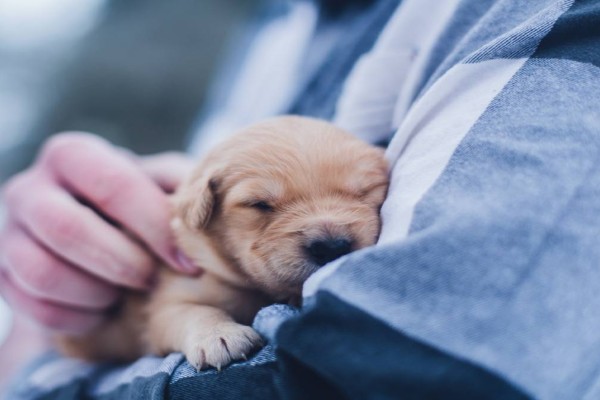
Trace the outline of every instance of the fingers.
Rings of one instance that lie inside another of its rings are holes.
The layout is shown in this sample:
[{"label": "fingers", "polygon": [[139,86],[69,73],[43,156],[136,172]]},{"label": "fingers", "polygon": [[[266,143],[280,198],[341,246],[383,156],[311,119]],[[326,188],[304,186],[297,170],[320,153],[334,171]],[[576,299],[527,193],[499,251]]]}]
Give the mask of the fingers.
[{"label": "fingers", "polygon": [[80,204],[59,188],[46,183],[40,178],[32,174],[21,178],[14,182],[6,193],[6,201],[11,212],[11,216],[18,224],[34,235],[35,239],[60,257],[94,275],[112,283],[138,289],[147,289],[152,285],[155,263],[151,256],[132,240],[116,228],[109,224],[88,208]]},{"label": "fingers", "polygon": [[99,210],[125,227],[138,237],[161,258],[176,269],[186,272],[197,272],[196,268],[177,251],[170,227],[170,207],[167,196],[132,160],[109,146],[104,141],[88,135],[62,134],[50,141],[43,152],[41,161],[50,170],[54,177],[68,189],[92,204]]},{"label": "fingers", "polygon": [[12,283],[28,295],[39,300],[48,301],[67,306],[101,311],[116,303],[120,293],[114,286],[97,279],[60,259],[44,248],[25,233],[21,228],[11,226],[6,233],[6,238],[0,244],[0,251],[4,256],[3,262],[12,279]]},{"label": "fingers", "polygon": [[[127,156],[100,139],[83,134],[63,134],[49,141],[38,160],[29,170],[10,181],[3,189],[10,225],[0,232],[0,291],[17,310],[51,329],[74,333],[83,333],[99,324],[105,317],[104,311],[119,299],[119,285],[142,290],[152,285],[156,262],[148,249],[180,271],[194,273],[202,272],[176,250],[170,227],[170,207],[166,192],[173,191],[192,165],[175,156],[153,157],[144,162],[137,157]],[[104,218],[117,222],[118,228]]]},{"label": "fingers", "polygon": [[12,307],[24,315],[46,328],[57,331],[73,334],[82,334],[91,330],[101,324],[104,319],[104,315],[87,310],[83,311],[56,305],[50,302],[39,300],[29,296],[18,288],[12,281],[9,275],[0,268],[0,292]]},{"label": "fingers", "polygon": [[175,190],[190,173],[195,165],[193,160],[179,153],[173,152],[168,153],[163,153],[156,155],[139,157],[138,164],[147,175],[159,185],[162,189],[168,193],[173,193]]}]

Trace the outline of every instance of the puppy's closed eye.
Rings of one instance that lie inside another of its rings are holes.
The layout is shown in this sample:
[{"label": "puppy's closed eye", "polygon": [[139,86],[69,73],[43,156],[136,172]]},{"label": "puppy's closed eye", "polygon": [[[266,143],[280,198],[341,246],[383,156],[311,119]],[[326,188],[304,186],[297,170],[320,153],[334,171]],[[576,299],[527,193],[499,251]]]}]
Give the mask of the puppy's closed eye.
[{"label": "puppy's closed eye", "polygon": [[270,212],[274,212],[275,208],[272,204],[267,201],[263,200],[254,200],[246,203],[247,207],[249,207],[265,213]]}]

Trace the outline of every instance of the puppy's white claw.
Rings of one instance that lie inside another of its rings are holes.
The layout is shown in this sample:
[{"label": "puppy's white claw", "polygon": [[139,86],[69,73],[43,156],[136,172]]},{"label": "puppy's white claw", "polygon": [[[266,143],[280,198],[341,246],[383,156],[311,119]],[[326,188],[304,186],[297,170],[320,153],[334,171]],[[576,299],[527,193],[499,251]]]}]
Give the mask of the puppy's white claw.
[{"label": "puppy's white claw", "polygon": [[200,370],[210,366],[214,367],[219,371],[233,361],[242,359],[247,360],[247,354],[256,349],[262,345],[262,340],[256,331],[250,327],[231,322],[227,322],[218,325],[208,332],[204,333],[196,333],[187,337],[188,349],[195,349],[192,351],[184,350],[188,362]]}]

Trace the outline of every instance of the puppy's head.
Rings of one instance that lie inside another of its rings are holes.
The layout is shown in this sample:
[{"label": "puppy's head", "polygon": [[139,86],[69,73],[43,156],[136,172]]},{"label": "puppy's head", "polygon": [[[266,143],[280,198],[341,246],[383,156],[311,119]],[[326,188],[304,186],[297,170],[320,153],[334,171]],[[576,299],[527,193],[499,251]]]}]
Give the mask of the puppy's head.
[{"label": "puppy's head", "polygon": [[299,295],[303,283],[309,275],[325,264],[352,251],[374,244],[380,231],[379,210],[387,190],[388,174],[383,152],[326,123],[311,119],[298,117],[281,117],[252,126],[221,145],[208,155],[186,184],[182,185],[176,196],[176,216],[186,228],[177,235],[201,235],[211,241],[222,257],[234,264],[256,285],[271,296],[280,300]]}]

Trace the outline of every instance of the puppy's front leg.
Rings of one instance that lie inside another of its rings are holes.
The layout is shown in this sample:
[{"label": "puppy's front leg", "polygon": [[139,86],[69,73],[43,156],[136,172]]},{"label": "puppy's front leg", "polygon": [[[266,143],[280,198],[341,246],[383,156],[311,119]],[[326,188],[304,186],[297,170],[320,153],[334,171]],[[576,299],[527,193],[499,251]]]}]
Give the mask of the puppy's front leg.
[{"label": "puppy's front leg", "polygon": [[254,350],[262,346],[262,339],[254,329],[236,322],[224,311],[214,307],[187,303],[179,304],[166,304],[149,316],[148,343],[152,351],[161,354],[165,354],[172,351],[179,351],[184,353],[189,363],[199,370],[211,366],[220,369],[235,360],[243,359]]}]

